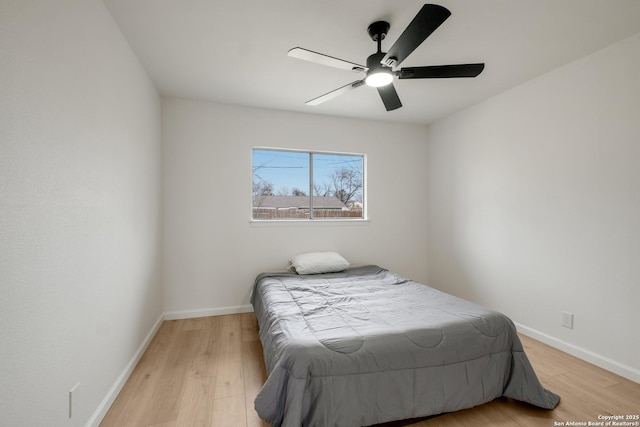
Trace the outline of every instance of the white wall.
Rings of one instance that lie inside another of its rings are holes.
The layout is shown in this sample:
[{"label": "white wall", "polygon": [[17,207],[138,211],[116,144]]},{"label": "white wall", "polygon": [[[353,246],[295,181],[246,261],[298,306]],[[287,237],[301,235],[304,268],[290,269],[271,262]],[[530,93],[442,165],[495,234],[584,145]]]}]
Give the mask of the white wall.
[{"label": "white wall", "polygon": [[[246,108],[177,99],[165,98],[163,104],[164,253],[165,310],[169,312],[217,309],[247,305],[254,278],[261,271],[285,268],[289,257],[300,252],[323,250],[337,250],[353,263],[373,263],[392,269],[417,280],[426,280],[425,170],[424,161],[426,151],[424,126],[413,126]],[[352,225],[319,223],[310,224],[262,225],[251,224],[251,155],[253,146],[262,146],[362,153],[367,155],[370,222]]]},{"label": "white wall", "polygon": [[[0,426],[77,426],[86,425],[162,312],[161,289],[159,284],[160,188],[160,101],[156,91],[104,6],[99,0],[2,0],[0,6]],[[68,419],[68,391],[79,381],[74,418]]]},{"label": "white wall", "polygon": [[[430,284],[504,312],[537,336],[640,381],[640,318],[637,311],[640,298],[640,78],[640,34],[433,124],[428,131],[428,252]],[[560,326],[562,310],[575,314],[575,327],[571,330]]]}]

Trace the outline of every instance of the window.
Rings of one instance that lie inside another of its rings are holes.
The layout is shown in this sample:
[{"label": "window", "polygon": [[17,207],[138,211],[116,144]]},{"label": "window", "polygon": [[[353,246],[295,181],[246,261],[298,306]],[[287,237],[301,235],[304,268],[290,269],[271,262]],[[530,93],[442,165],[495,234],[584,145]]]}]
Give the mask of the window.
[{"label": "window", "polygon": [[252,216],[254,220],[346,219],[364,219],[365,156],[358,154],[326,153],[294,151],[270,149],[253,149],[252,164],[253,197]]}]

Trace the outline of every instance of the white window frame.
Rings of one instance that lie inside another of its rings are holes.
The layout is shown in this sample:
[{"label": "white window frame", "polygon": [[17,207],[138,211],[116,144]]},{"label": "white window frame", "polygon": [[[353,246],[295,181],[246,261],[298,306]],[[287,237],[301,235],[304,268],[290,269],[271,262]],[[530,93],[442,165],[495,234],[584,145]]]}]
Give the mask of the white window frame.
[{"label": "white window frame", "polygon": [[[309,154],[309,180],[310,214],[308,218],[257,219],[253,218],[253,185],[250,194],[250,222],[259,224],[298,223],[356,223],[369,222],[367,196],[367,155],[363,153],[332,151],[309,150],[301,149],[255,146],[251,148],[251,162],[252,184],[253,184],[253,154],[254,150],[267,151],[300,153]],[[340,217],[330,218],[313,216],[313,154],[326,155],[332,155],[355,156],[362,157],[362,202],[363,206],[362,213],[362,217]]]}]

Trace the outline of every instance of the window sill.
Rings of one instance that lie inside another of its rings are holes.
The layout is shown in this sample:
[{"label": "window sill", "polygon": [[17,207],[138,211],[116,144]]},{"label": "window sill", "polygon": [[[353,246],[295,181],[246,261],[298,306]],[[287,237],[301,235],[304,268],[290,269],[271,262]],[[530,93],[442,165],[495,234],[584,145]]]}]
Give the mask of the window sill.
[{"label": "window sill", "polygon": [[310,219],[286,220],[256,220],[252,219],[248,221],[252,227],[278,227],[301,226],[367,226],[371,221],[370,219]]}]

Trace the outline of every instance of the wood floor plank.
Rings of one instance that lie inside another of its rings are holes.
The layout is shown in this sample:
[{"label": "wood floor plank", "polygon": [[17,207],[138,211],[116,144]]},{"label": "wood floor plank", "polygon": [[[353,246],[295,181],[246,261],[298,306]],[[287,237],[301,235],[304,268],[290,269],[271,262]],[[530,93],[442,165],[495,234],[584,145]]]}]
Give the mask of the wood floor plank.
[{"label": "wood floor plank", "polygon": [[254,401],[257,395],[267,378],[267,375],[264,363],[261,362],[263,358],[263,350],[260,341],[243,341],[243,363],[244,375],[245,403],[247,415],[247,425],[253,427],[261,426],[262,427],[269,425],[260,419],[254,407]]},{"label": "wood floor plank", "polygon": [[244,313],[239,315],[241,320],[242,332],[242,341],[259,341],[258,325],[257,320],[254,313]]},{"label": "wood floor plank", "polygon": [[[635,412],[640,413],[640,385],[627,379],[622,379],[619,383],[606,388],[605,390],[612,396],[613,396],[630,411],[635,407]],[[632,415],[632,412],[628,413]]]},{"label": "wood floor plank", "polygon": [[[560,394],[565,396],[571,394],[571,403],[577,406],[581,412],[591,420],[595,420],[598,415],[605,414],[624,413],[625,411],[633,409],[627,406],[621,396],[611,394],[606,391],[607,390],[596,383],[591,382],[589,377],[582,376],[576,373],[568,373],[548,379],[550,386]],[[640,401],[637,402],[636,410],[640,409]],[[580,369],[579,373],[583,373]]]},{"label": "wood floor plank", "polygon": [[[243,314],[171,321],[163,323],[101,424],[102,427],[170,427],[203,426],[264,427],[268,425],[258,417],[252,403],[267,378],[257,324],[254,313]],[[458,412],[419,419],[399,421],[380,425],[387,427],[416,426],[425,427],[528,427],[553,426],[555,422],[578,421],[597,421],[597,415],[634,414],[640,413],[640,384],[611,373],[525,336],[521,336],[525,350],[542,384],[547,388],[561,395],[562,400],[554,410],[544,410],[525,403],[506,398],[500,398],[486,404]]]},{"label": "wood floor plank", "polygon": [[258,341],[243,342],[243,364],[245,389],[246,393],[255,396],[262,387],[267,378],[267,375],[264,363],[260,363],[263,356],[263,351],[261,343]]},{"label": "wood floor plank", "polygon": [[100,425],[107,427],[112,426],[122,427],[143,425],[143,420],[150,402],[154,393],[157,383],[164,374],[163,367],[166,359],[171,351],[179,329],[179,323],[169,321],[162,324],[113,404]]},{"label": "wood floor plank", "polygon": [[182,330],[203,330],[206,326],[208,321],[208,317],[197,317],[199,318],[182,319],[180,322]]},{"label": "wood floor plank", "polygon": [[164,365],[162,374],[156,386],[147,411],[146,415],[142,420],[148,424],[156,424],[164,422],[174,421],[177,419],[188,370],[194,357],[194,354],[198,346],[202,331],[198,330],[186,330],[179,333],[172,351],[167,358]]},{"label": "wood floor plank", "polygon": [[216,375],[215,390],[215,398],[222,398],[236,396],[245,394],[244,383],[244,375],[242,355],[240,352],[228,354],[226,353],[221,354],[218,363],[218,374]]},{"label": "wood floor plank", "polygon": [[220,316],[221,328],[221,353],[231,354],[232,353],[240,353],[242,350],[242,326],[240,320],[242,315],[227,315],[225,316]]},{"label": "wood floor plank", "polygon": [[245,393],[244,386],[244,373],[242,347],[241,333],[242,329],[239,315],[229,315],[225,316],[221,316],[221,333],[215,389],[215,395],[216,399],[242,395]]},{"label": "wood floor plank", "polygon": [[204,318],[206,321],[200,330],[202,334],[199,345],[193,360],[189,369],[189,375],[203,378],[216,376],[221,346],[220,343],[222,331],[222,321],[217,317],[212,317],[208,318]]},{"label": "wood floor plank", "polygon": [[567,372],[562,363],[566,354],[536,341],[526,336],[520,335],[523,346],[528,357],[536,372],[540,374],[551,376],[563,374]]},{"label": "wood floor plank", "polygon": [[210,427],[213,415],[213,406],[215,381],[215,377],[204,377],[192,375],[187,379],[176,422],[175,423],[176,427]]},{"label": "wood floor plank", "polygon": [[224,398],[214,400],[213,411],[213,415],[211,425],[213,427],[231,427],[246,426],[246,413],[244,396],[241,395]]}]

